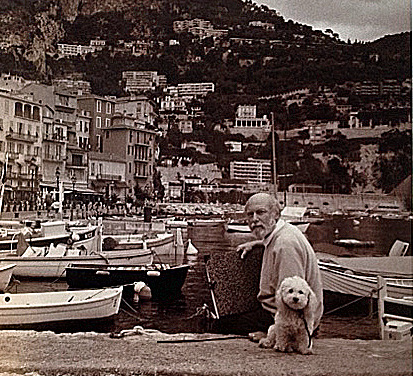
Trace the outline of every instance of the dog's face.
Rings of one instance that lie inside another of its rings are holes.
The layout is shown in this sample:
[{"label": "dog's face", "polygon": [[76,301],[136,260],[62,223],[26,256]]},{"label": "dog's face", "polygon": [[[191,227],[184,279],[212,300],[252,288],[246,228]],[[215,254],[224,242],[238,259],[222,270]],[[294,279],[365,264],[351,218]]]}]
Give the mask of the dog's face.
[{"label": "dog's face", "polygon": [[311,290],[307,282],[303,279],[297,276],[289,277],[284,279],[280,286],[279,291],[279,296],[283,303],[289,307],[294,310],[299,310],[303,309],[307,306],[311,292]]}]

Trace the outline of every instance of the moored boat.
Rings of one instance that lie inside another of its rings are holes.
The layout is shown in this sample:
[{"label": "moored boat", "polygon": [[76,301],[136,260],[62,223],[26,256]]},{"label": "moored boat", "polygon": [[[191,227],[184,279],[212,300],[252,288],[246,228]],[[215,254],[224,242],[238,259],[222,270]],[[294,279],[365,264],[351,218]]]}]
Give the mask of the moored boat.
[{"label": "moored boat", "polygon": [[62,291],[47,292],[6,294],[0,294],[0,328],[31,328],[34,325],[44,324],[46,329],[50,325],[58,323],[70,323],[88,320],[106,319],[112,317],[118,313],[120,305],[123,286],[114,288],[98,289],[94,290]]},{"label": "moored boat", "polygon": [[70,288],[91,288],[124,285],[124,292],[129,298],[133,292],[133,284],[136,282],[144,282],[151,290],[153,297],[166,297],[178,294],[181,290],[185,282],[187,275],[190,266],[186,264],[174,265],[162,263],[155,263],[147,265],[137,265],[133,266],[129,265],[96,265],[75,263],[66,267],[66,281]]},{"label": "moored boat", "polygon": [[4,292],[9,284],[12,276],[13,274],[13,270],[16,265],[17,264],[7,264],[3,265],[0,265],[0,292]]},{"label": "moored boat", "polygon": [[136,250],[142,249],[145,247],[152,249],[157,255],[172,255],[175,253],[174,242],[174,235],[171,233],[161,233],[149,235],[141,233],[143,234],[117,235],[103,235],[103,240],[102,249],[105,251]]},{"label": "moored boat", "polygon": [[352,248],[359,247],[374,247],[376,242],[372,241],[367,241],[355,239],[338,239],[333,241],[334,246],[335,245]]},{"label": "moored boat", "polygon": [[98,226],[85,226],[78,229],[74,228],[69,231],[67,230],[68,224],[64,221],[49,221],[40,223],[40,232],[36,233],[30,232],[30,229],[23,227],[13,232],[12,235],[5,237],[0,242],[0,253],[3,254],[17,252],[19,251],[19,239],[23,236],[24,240],[29,246],[38,247],[43,247],[58,243],[69,244],[76,242],[86,241],[95,237]]},{"label": "moored boat", "polygon": [[323,261],[319,260],[319,264],[323,285],[325,306],[327,310],[335,309],[341,307],[354,303],[352,309],[359,312],[367,309],[371,309],[371,301],[376,302],[378,297],[377,286],[378,280],[378,276],[382,276],[386,280],[388,296],[395,299],[412,299],[413,295],[413,256],[371,257],[335,257],[330,260]]}]

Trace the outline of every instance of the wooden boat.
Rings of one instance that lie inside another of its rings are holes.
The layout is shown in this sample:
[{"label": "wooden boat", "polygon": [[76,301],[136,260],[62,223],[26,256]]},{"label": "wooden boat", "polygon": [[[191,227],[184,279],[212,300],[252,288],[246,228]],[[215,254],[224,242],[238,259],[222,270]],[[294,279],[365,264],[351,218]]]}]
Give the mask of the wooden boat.
[{"label": "wooden boat", "polygon": [[[30,232],[30,229],[26,227],[21,227],[19,230],[13,231],[12,235],[4,237],[4,240],[0,240],[0,254],[12,253],[18,251],[18,246],[22,236],[29,246],[36,247],[43,247],[58,243],[69,244],[75,242],[79,242],[90,240],[96,236],[97,226],[85,226],[79,229],[73,228],[69,231],[67,230],[68,224],[64,221],[50,221],[46,222],[40,223],[40,232],[36,233]],[[87,246],[86,242],[82,245]]]},{"label": "wooden boat", "polygon": [[13,270],[16,265],[17,264],[7,264],[5,265],[0,265],[0,292],[4,292],[9,284],[13,273]]},{"label": "wooden boat", "polygon": [[[389,297],[397,299],[413,298],[413,257],[410,256],[396,257],[342,257],[334,258],[329,261],[318,261],[322,278],[324,294],[325,304],[329,309],[360,300],[354,308],[361,311],[370,305],[371,298],[375,301],[378,299],[377,288],[378,276],[384,277],[387,284],[387,293]],[[364,300],[363,308],[361,304],[362,298],[369,298]]]},{"label": "wooden boat", "polygon": [[146,244],[146,247],[151,248],[152,251],[158,255],[172,255],[175,253],[174,242],[174,235],[171,233],[161,233],[148,235],[143,233],[141,234],[117,235],[103,235],[103,241],[102,248],[104,251],[137,250],[142,250],[144,246],[144,240]]},{"label": "wooden boat", "polygon": [[24,328],[39,324],[51,325],[60,322],[69,322],[89,320],[93,320],[113,317],[119,310],[123,287],[100,289],[91,290],[42,292],[32,293],[0,294],[0,328]]},{"label": "wooden boat", "polygon": [[88,263],[99,265],[112,264],[110,265],[127,264],[134,265],[151,263],[156,252],[156,243],[153,245],[150,240],[142,242],[141,248],[134,249],[102,251],[101,237],[99,236],[93,239],[94,243],[90,250],[85,247],[81,244],[77,246],[64,244],[52,245],[48,247],[27,247],[26,251],[20,256],[9,256],[0,257],[0,262],[15,263],[14,275],[21,277],[44,278],[65,278],[65,267],[75,262]]},{"label": "wooden boat", "polygon": [[162,263],[157,263],[146,265],[137,266],[123,265],[101,265],[81,264],[75,263],[66,267],[66,280],[70,288],[81,288],[100,287],[124,285],[125,289],[125,294],[129,296],[133,293],[131,287],[126,285],[132,285],[136,282],[144,282],[151,290],[154,297],[175,295],[180,292],[185,282],[189,268],[188,264],[174,265]]}]

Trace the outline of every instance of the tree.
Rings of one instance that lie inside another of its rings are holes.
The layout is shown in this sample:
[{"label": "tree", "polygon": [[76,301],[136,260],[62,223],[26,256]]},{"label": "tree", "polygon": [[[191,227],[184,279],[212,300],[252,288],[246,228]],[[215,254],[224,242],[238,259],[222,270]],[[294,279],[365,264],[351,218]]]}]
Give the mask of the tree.
[{"label": "tree", "polygon": [[398,129],[383,133],[379,142],[379,151],[380,155],[376,163],[379,173],[377,185],[380,188],[387,194],[411,174],[412,159],[411,140],[411,131],[400,132]]}]

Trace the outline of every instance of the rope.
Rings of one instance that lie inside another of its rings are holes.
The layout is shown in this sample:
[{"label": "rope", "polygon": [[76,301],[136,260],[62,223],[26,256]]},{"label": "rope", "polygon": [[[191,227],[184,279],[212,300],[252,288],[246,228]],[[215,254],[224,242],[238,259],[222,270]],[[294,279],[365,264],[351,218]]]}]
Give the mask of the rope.
[{"label": "rope", "polygon": [[220,340],[239,339],[249,339],[249,337],[244,335],[232,335],[234,336],[216,337],[201,338],[195,339],[181,339],[161,340],[157,340],[157,343],[175,343],[196,342],[216,341]]},{"label": "rope", "polygon": [[357,298],[354,300],[341,306],[337,307],[336,308],[324,313],[324,315],[327,315],[342,309],[355,303],[365,298],[369,297],[371,298],[374,292],[376,292],[380,291],[383,287],[382,287],[378,289],[372,289],[370,293]]}]

